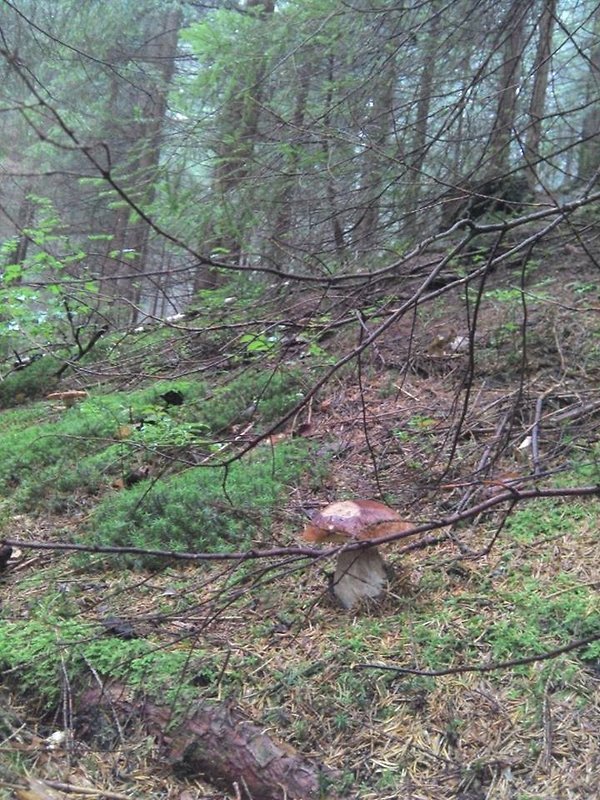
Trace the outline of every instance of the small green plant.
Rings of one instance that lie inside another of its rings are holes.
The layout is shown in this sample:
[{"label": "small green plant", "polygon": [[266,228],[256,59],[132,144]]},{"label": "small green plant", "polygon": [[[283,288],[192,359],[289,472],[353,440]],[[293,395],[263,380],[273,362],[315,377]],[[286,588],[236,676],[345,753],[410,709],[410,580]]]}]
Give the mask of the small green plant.
[{"label": "small green plant", "polygon": [[254,334],[249,333],[241,336],[240,338],[240,342],[245,348],[246,352],[250,355],[264,354],[272,352],[277,348],[278,342],[278,336],[269,336],[263,333]]},{"label": "small green plant", "polygon": [[573,290],[576,294],[583,295],[594,293],[598,291],[598,283],[581,282],[574,285]]},{"label": "small green plant", "polygon": [[437,420],[433,418],[421,415],[415,415],[408,420],[407,425],[410,429],[421,431],[428,430],[437,424]]},{"label": "small green plant", "polygon": [[307,355],[320,360],[321,363],[330,364],[335,362],[335,357],[331,355],[315,341],[310,341],[306,351]]}]

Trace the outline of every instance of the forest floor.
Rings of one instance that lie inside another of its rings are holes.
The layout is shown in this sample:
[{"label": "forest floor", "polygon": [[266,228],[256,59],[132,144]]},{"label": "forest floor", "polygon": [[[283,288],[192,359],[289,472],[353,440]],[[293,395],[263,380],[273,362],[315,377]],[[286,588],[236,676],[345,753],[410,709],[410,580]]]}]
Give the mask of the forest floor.
[{"label": "forest floor", "polygon": [[[268,565],[215,563],[201,566],[171,561],[150,569],[104,557],[88,564],[56,551],[15,550],[2,579],[2,615],[12,623],[24,624],[37,615],[74,621],[98,631],[97,661],[86,666],[96,677],[115,642],[150,641],[155,649],[183,655],[180,675],[164,677],[173,685],[193,682],[202,698],[232,701],[274,737],[344,774],[346,796],[370,800],[535,800],[596,797],[600,760],[600,649],[597,642],[547,659],[482,671],[481,666],[544,654],[600,632],[599,500],[538,498],[508,511],[510,502],[457,525],[435,547],[390,545],[384,554],[397,575],[384,601],[349,612],[338,607],[327,589],[332,560],[270,558]],[[523,278],[519,270],[498,270],[484,288],[476,322],[462,292],[441,297],[416,314],[390,326],[361,358],[360,369],[342,367],[301,413],[276,429],[258,448],[303,439],[312,449],[306,474],[289,482],[269,529],[253,535],[251,548],[294,546],[309,513],[335,499],[384,497],[411,522],[435,520],[491,498],[511,485],[519,489],[597,484],[600,356],[600,301],[596,268],[581,250],[557,248]],[[62,784],[79,787],[82,796],[178,799],[244,797],[243,789],[224,795],[195,776],[174,776],[153,737],[130,731],[103,750],[69,732],[78,688],[68,672],[68,642],[63,631],[45,644],[65,653],[58,675],[47,674],[61,689],[50,711],[24,676],[25,696],[18,689],[25,664],[5,671],[0,750],[11,757],[0,768],[0,799],[51,800],[73,795]],[[108,482],[94,494],[74,489],[67,507],[53,505],[49,489],[42,510],[11,508],[1,527],[4,539],[77,543],[99,498],[124,494]],[[219,383],[231,379],[205,338],[200,348],[193,318],[173,326],[169,342],[151,346],[163,382],[200,370],[204,381]],[[321,338],[312,361],[301,338],[286,345],[285,354],[259,353],[266,372],[284,358],[314,381],[314,358],[323,358],[323,370],[354,347],[386,317],[365,314],[362,324],[340,325],[332,336]],[[139,349],[120,359],[96,363],[85,375],[89,392],[126,391],[139,380]],[[316,298],[290,295],[272,302],[289,306],[289,318],[305,318]],[[228,429],[229,448],[244,446],[258,431],[242,419]],[[40,401],[18,408],[37,409],[33,417],[80,413],[77,408],[61,412]],[[44,651],[26,656],[38,663],[36,681],[43,673]],[[47,737],[67,730],[57,743]],[[340,299],[339,319],[348,314]]]}]

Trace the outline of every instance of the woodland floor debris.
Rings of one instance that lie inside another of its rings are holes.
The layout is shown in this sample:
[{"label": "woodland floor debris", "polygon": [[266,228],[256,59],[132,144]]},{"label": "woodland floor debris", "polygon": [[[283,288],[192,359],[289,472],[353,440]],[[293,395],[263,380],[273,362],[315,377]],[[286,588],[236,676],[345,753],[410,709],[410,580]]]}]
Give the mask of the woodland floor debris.
[{"label": "woodland floor debris", "polygon": [[[499,518],[490,514],[452,531],[454,539],[428,551],[388,557],[399,573],[396,590],[382,604],[353,615],[337,608],[325,588],[323,572],[334,570],[331,563],[250,564],[200,567],[169,563],[151,572],[124,571],[108,557],[95,557],[87,567],[58,554],[25,552],[3,575],[3,609],[8,619],[25,624],[38,610],[97,626],[99,644],[114,642],[101,622],[114,617],[132,624],[139,641],[186,656],[182,679],[192,677],[200,696],[220,702],[230,697],[268,732],[315,759],[344,772],[360,800],[392,800],[404,794],[414,800],[468,800],[594,796],[600,764],[600,685],[597,650],[571,653],[552,662],[484,675],[473,673],[433,678],[358,671],[356,664],[372,661],[429,669],[459,663],[472,664],[545,650],[598,625],[598,501],[576,503],[542,502],[509,519],[489,553],[475,559],[498,533]],[[291,545],[305,520],[301,511],[341,498],[376,496],[380,487],[400,511],[423,520],[492,492],[495,483],[532,473],[535,453],[518,449],[535,422],[541,399],[538,430],[544,480],[564,479],[563,469],[598,438],[596,366],[582,325],[594,330],[594,316],[576,318],[567,310],[576,300],[567,288],[549,319],[540,312],[541,331],[530,351],[533,368],[525,387],[505,370],[501,386],[494,374],[503,349],[513,347],[500,310],[480,321],[483,341],[499,341],[485,350],[459,437],[455,434],[465,360],[427,361],[427,329],[417,328],[414,367],[391,370],[374,357],[359,387],[352,377],[335,379],[330,394],[314,404],[309,434],[320,447],[341,443],[321,484],[291,487],[288,506],[263,540]],[[50,752],[44,743],[49,734],[66,726],[64,703],[50,719],[30,707],[2,729],[3,749],[14,756],[26,753],[30,775],[82,785],[84,779],[108,791],[174,798],[222,796],[193,777],[187,785],[175,779],[161,759],[157,743],[134,726],[113,750],[97,754],[80,741]],[[54,540],[77,539],[90,500],[82,498],[80,517],[20,515],[3,527],[6,537]],[[378,343],[386,362],[399,351],[397,330]],[[58,640],[68,660],[79,644]],[[442,324],[457,324],[447,303]],[[69,685],[61,671],[53,679],[68,693]],[[92,660],[86,667],[88,677],[99,669]],[[454,447],[455,459],[449,470],[445,460]],[[564,338],[570,318],[574,334]],[[179,677],[167,676],[170,690]],[[561,372],[561,358],[572,366]]]}]

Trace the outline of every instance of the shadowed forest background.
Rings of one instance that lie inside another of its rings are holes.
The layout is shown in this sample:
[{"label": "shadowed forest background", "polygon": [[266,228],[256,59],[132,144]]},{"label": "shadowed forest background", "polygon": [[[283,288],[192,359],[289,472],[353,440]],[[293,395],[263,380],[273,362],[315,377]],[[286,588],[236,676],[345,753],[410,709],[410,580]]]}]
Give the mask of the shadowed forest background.
[{"label": "shadowed forest background", "polygon": [[[435,0],[402,3],[389,0],[109,0],[1,0],[0,5],[0,545],[0,799],[55,800],[68,796],[279,800],[285,798],[527,800],[595,797],[600,766],[600,633],[598,552],[600,319],[600,4],[586,0]],[[353,541],[316,545],[300,532],[328,503],[360,499],[383,500],[401,517],[403,530],[379,535],[388,583],[378,599],[343,609],[336,595],[336,559],[371,550]]]}]

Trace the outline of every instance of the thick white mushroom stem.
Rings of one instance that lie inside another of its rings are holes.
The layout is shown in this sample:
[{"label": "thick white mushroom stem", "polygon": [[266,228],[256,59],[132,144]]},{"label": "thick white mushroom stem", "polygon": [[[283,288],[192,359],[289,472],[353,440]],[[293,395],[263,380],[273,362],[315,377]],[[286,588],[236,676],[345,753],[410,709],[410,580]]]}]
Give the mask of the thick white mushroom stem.
[{"label": "thick white mushroom stem", "polygon": [[388,577],[385,564],[377,548],[372,547],[361,550],[344,550],[339,554],[333,581],[333,592],[343,607],[350,608],[365,600],[373,600],[379,598],[385,593],[388,583]]},{"label": "thick white mushroom stem", "polygon": [[[306,541],[315,543],[340,542],[346,543],[371,541],[391,534],[409,531],[414,526],[410,522],[403,520],[398,513],[381,502],[373,500],[336,501],[315,514],[302,533],[302,538]],[[384,594],[388,583],[385,564],[375,547],[364,549],[342,550],[339,555],[333,582],[333,592],[343,606],[349,608],[365,599],[375,599]]]}]

